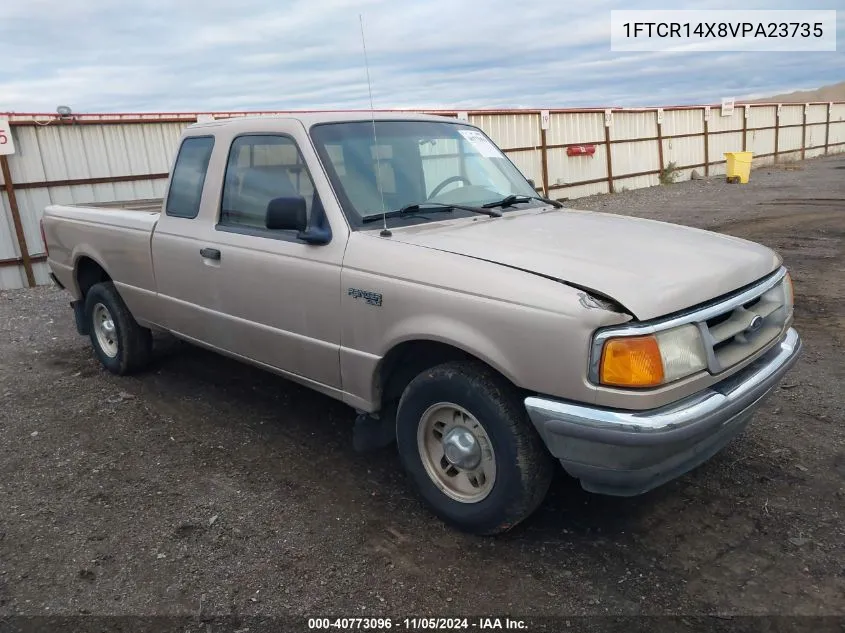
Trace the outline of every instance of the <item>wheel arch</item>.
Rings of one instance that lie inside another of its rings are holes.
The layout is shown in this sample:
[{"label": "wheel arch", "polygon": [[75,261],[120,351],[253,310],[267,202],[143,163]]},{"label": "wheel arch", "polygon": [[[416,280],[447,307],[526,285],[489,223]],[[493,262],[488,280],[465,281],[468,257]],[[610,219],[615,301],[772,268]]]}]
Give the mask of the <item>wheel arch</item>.
[{"label": "wheel arch", "polygon": [[88,292],[93,285],[113,280],[104,267],[96,258],[86,254],[77,257],[74,263],[74,281],[79,298],[84,300]]},{"label": "wheel arch", "polygon": [[518,386],[510,375],[495,363],[492,363],[455,342],[439,340],[432,338],[414,338],[395,343],[380,360],[373,375],[373,391],[381,408],[398,399],[410,381],[425,370],[444,363],[461,360],[478,362],[494,371],[516,387]]}]

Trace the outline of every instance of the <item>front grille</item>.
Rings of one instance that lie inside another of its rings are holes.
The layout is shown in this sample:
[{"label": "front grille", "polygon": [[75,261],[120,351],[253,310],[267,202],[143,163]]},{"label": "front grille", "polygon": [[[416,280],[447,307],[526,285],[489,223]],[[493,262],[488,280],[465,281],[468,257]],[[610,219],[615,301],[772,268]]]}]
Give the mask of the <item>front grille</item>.
[{"label": "front grille", "polygon": [[711,373],[719,373],[750,357],[773,341],[783,330],[791,316],[784,288],[784,281],[768,288],[761,288],[760,294],[738,305],[727,307],[725,311],[714,315],[699,323],[708,357],[708,365]]},{"label": "front grille", "polygon": [[599,370],[604,343],[611,338],[621,336],[636,336],[659,333],[683,326],[694,325],[700,332],[707,369],[711,374],[719,374],[756,355],[762,350],[772,345],[777,338],[782,335],[792,320],[792,292],[786,269],[782,268],[752,286],[685,312],[677,313],[656,321],[603,329],[596,334],[591,350],[589,376],[592,381],[599,385]]}]

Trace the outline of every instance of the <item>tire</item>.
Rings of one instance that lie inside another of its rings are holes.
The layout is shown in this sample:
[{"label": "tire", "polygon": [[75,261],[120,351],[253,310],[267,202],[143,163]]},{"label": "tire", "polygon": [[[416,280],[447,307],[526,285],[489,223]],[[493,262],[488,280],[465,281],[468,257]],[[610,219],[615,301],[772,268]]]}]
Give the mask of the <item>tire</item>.
[{"label": "tire", "polygon": [[104,367],[114,374],[125,375],[142,369],[149,364],[152,348],[152,336],[150,330],[142,327],[137,323],[111,281],[96,284],[89,289],[85,299],[85,316],[92,345],[96,355]]},{"label": "tire", "polygon": [[[530,421],[518,392],[508,381],[485,365],[470,360],[443,364],[425,371],[412,380],[401,397],[397,415],[397,445],[403,465],[421,497],[440,518],[463,531],[484,535],[506,532],[528,517],[544,500],[554,473],[554,461]],[[444,448],[452,433],[454,440],[467,454],[453,453],[452,457],[468,458],[463,464],[448,461]],[[473,463],[480,457],[475,445],[481,448],[481,464],[473,471]],[[475,443],[466,440],[465,428],[471,430]]]}]

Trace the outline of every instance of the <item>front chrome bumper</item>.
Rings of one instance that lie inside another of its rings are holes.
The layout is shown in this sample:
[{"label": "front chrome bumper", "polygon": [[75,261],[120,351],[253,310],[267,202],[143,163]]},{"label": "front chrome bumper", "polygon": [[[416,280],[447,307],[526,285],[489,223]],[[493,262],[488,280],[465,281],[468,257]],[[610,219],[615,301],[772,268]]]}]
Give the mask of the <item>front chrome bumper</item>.
[{"label": "front chrome bumper", "polygon": [[798,358],[802,342],[796,330],[790,328],[777,345],[748,367],[710,388],[665,407],[643,411],[624,411],[598,408],[539,397],[526,397],[525,405],[532,421],[551,452],[559,460],[570,475],[579,479],[586,490],[610,495],[631,496],[646,492],[696,467],[714,455],[745,428],[752,414]]}]

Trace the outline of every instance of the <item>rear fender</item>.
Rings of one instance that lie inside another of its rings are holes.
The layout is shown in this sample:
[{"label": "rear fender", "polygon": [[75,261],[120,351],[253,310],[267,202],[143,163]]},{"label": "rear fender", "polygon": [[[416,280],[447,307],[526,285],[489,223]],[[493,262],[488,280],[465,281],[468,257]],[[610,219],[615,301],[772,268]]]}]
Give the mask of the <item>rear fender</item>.
[{"label": "rear fender", "polygon": [[109,275],[108,268],[103,264],[104,260],[96,249],[89,244],[84,243],[76,246],[73,250],[71,256],[71,260],[73,263],[73,284],[71,289],[75,298],[84,301],[78,278],[80,260],[84,258],[90,259],[100,266]]}]

